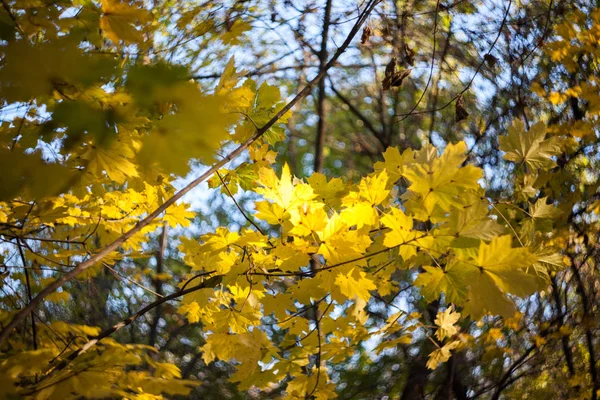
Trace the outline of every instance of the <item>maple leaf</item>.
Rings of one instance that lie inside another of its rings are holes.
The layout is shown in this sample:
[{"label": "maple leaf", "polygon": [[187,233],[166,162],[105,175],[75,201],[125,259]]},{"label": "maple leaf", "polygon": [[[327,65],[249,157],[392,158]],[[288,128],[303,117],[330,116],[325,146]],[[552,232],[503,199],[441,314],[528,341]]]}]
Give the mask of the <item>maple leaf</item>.
[{"label": "maple leaf", "polygon": [[[206,161],[211,161],[214,157],[214,152],[229,135],[227,129],[233,120],[231,115],[226,115],[222,110],[227,98],[216,95],[202,95],[197,87],[191,84],[181,84],[171,88],[171,94],[178,104],[177,112],[167,115],[155,124],[154,129],[142,139],[143,145],[137,156],[140,163],[148,168],[158,164],[164,172],[184,175],[188,170],[188,166],[191,159],[196,158]],[[202,126],[202,131],[198,132],[198,126]]]},{"label": "maple leaf", "polygon": [[469,287],[466,274],[463,274],[459,265],[452,263],[443,268],[427,266],[423,267],[424,271],[420,273],[414,283],[417,286],[422,286],[421,293],[427,301],[431,302],[437,300],[444,293],[447,302],[457,304],[464,304],[468,296],[468,289]]},{"label": "maple leaf", "polygon": [[340,215],[341,219],[349,226],[355,226],[359,229],[366,225],[370,226],[375,225],[377,221],[378,213],[371,203],[364,201],[359,201],[344,208]]},{"label": "maple leaf", "polygon": [[552,158],[562,152],[559,138],[553,137],[549,139],[545,140],[546,132],[546,125],[541,122],[536,123],[527,131],[523,122],[516,119],[508,130],[508,135],[499,137],[500,149],[505,152],[504,159],[519,163],[525,163],[531,168],[535,170],[541,169],[547,170],[557,165]]},{"label": "maple leaf", "polygon": [[233,22],[232,26],[227,28],[227,29],[221,36],[221,40],[226,44],[240,44],[240,37],[247,31],[251,30],[251,24],[246,21],[237,20]]},{"label": "maple leaf", "polygon": [[538,285],[537,281],[534,276],[525,272],[527,268],[535,264],[538,260],[537,256],[533,254],[526,248],[512,248],[511,244],[512,240],[510,234],[493,239],[489,244],[483,243],[480,246],[478,256],[475,261],[477,265],[490,275],[498,287],[504,292],[510,293],[520,296],[525,296],[534,292]]},{"label": "maple leaf", "polygon": [[554,206],[553,204],[547,204],[548,197],[544,197],[537,200],[536,204],[530,204],[530,213],[531,217],[535,219],[552,219],[557,217],[562,214],[562,211]]},{"label": "maple leaf", "polygon": [[365,301],[369,300],[371,296],[369,291],[374,290],[377,288],[371,279],[366,278],[366,273],[360,270],[358,279],[353,277],[354,269],[353,269],[347,274],[338,274],[334,282],[340,287],[340,292],[350,299],[354,298],[355,296]]},{"label": "maple leaf", "polygon": [[191,222],[190,219],[194,219],[195,213],[191,211],[188,211],[189,205],[181,203],[170,207],[165,213],[163,220],[168,223],[170,227],[174,228],[180,225],[184,227],[189,226]]},{"label": "maple leaf", "polygon": [[104,172],[112,180],[118,183],[123,183],[129,178],[139,176],[136,165],[131,161],[135,158],[135,153],[128,144],[116,139],[110,145],[105,148],[100,148],[91,145],[87,146],[87,150],[81,157],[89,161],[87,170],[100,177]]},{"label": "maple leaf", "polygon": [[384,215],[380,220],[383,225],[392,231],[385,233],[384,245],[388,247],[393,247],[411,242],[416,237],[416,233],[413,230],[413,222],[412,218],[408,216],[400,209],[392,207],[389,214]]},{"label": "maple leaf", "polygon": [[401,155],[398,148],[389,146],[383,154],[384,162],[379,162],[375,163],[374,168],[376,172],[381,171],[385,169],[389,177],[390,181],[395,182],[399,180],[403,176],[403,172],[405,165],[413,161],[413,150],[406,150]]},{"label": "maple leaf", "polygon": [[54,163],[46,163],[39,153],[25,154],[15,151],[11,151],[0,147],[0,169],[7,171],[11,171],[10,174],[0,174],[0,200],[11,200],[16,197],[22,196],[27,197],[39,198],[50,195],[57,195],[63,190],[70,188],[65,184],[72,180],[74,173],[62,165]]},{"label": "maple leaf", "polygon": [[258,182],[264,187],[256,189],[256,192],[263,195],[267,199],[273,201],[276,205],[280,206],[283,211],[290,211],[293,207],[301,206],[303,202],[308,202],[316,197],[311,186],[303,183],[293,184],[289,167],[286,163],[282,169],[281,178],[278,178],[273,170],[269,168],[262,168],[259,172],[259,177]]},{"label": "maple leaf", "polygon": [[306,249],[300,248],[298,246],[290,244],[291,245],[279,245],[273,250],[271,254],[276,257],[276,265],[284,271],[289,272],[296,271],[300,268],[309,264],[310,258]]},{"label": "maple leaf", "polygon": [[[466,205],[462,208],[456,208],[451,210],[448,218],[443,219],[445,223],[439,231],[459,237],[454,241],[453,246],[458,247],[471,243],[472,241],[460,239],[462,238],[483,240],[488,241],[504,232],[504,228],[489,216],[489,207],[487,201],[481,199],[480,194],[465,194],[465,201]],[[476,241],[475,245],[479,245]]]},{"label": "maple leaf", "polygon": [[420,195],[416,202],[421,202],[425,209],[430,215],[436,206],[444,211],[448,211],[453,207],[459,207],[464,205],[464,197],[465,191],[480,189],[478,182],[482,175],[482,170],[473,166],[460,167],[465,159],[466,145],[463,141],[455,145],[449,144],[441,157],[431,157],[429,153],[425,154],[428,159],[426,163],[415,162],[405,167],[402,175],[411,182],[408,193],[404,197],[408,199],[413,198],[415,194]]},{"label": "maple leaf", "polygon": [[340,214],[334,214],[329,217],[326,227],[321,231],[317,232],[318,237],[321,242],[319,246],[318,253],[324,256],[327,263],[332,264],[336,264],[358,258],[364,253],[371,243],[370,237],[364,232],[360,232],[356,230],[349,230],[347,225]]},{"label": "maple leaf", "polygon": [[66,37],[53,41],[45,42],[35,46],[24,40],[12,41],[1,50],[4,54],[2,68],[0,68],[0,87],[2,91],[2,97],[9,102],[28,101],[32,98],[40,96],[40,100],[45,96],[51,95],[56,87],[71,85],[82,87],[87,87],[112,75],[115,71],[115,64],[113,60],[97,55],[86,54],[78,47],[78,43],[70,37]]},{"label": "maple leaf", "polygon": [[436,330],[435,335],[440,341],[447,337],[451,337],[458,333],[459,328],[455,325],[460,318],[461,314],[456,312],[454,312],[453,308],[449,307],[444,311],[439,311],[434,322],[439,328]]},{"label": "maple leaf", "polygon": [[384,169],[382,171],[374,175],[363,178],[360,182],[358,188],[360,197],[372,205],[377,205],[383,202],[391,191],[387,189],[388,183],[388,175]]},{"label": "maple leaf", "polygon": [[151,15],[149,11],[142,8],[141,4],[137,6],[131,6],[118,0],[102,0],[102,8],[103,14],[100,20],[100,26],[107,37],[116,44],[122,40],[127,43],[142,43],[144,39],[141,31],[137,30],[135,26],[151,21]]},{"label": "maple leaf", "polygon": [[443,347],[436,350],[429,355],[429,359],[426,365],[426,367],[433,370],[436,369],[439,364],[448,361],[451,356],[451,351],[455,349],[460,345],[460,341],[454,341],[444,345]]},{"label": "maple leaf", "polygon": [[290,222],[295,226],[290,230],[290,234],[300,236],[304,236],[312,234],[314,232],[322,231],[326,225],[328,219],[327,214],[323,208],[324,204],[314,203],[304,203],[291,213]]},{"label": "maple leaf", "polygon": [[255,208],[257,213],[256,217],[269,223],[269,224],[276,225],[283,224],[284,220],[289,218],[290,214],[282,208],[279,204],[273,203],[266,201],[260,201],[255,203]]},{"label": "maple leaf", "polygon": [[258,329],[255,329],[251,332],[232,335],[227,333],[215,333],[207,336],[205,345],[202,347],[204,363],[208,364],[217,358],[221,360],[229,361],[234,358],[241,363],[238,367],[237,373],[232,377],[232,381],[237,382],[243,381],[256,372],[259,368],[258,362],[262,360],[264,355],[269,355],[271,344],[264,332]]},{"label": "maple leaf", "polygon": [[313,173],[307,180],[309,185],[312,187],[314,192],[321,201],[332,206],[338,206],[341,202],[340,198],[346,194],[347,188],[343,181],[339,178],[333,178],[328,181],[326,176],[320,173]]},{"label": "maple leaf", "polygon": [[479,319],[486,310],[492,313],[508,317],[514,314],[514,303],[505,296],[509,293],[522,297],[532,294],[538,287],[540,282],[536,275],[526,272],[527,268],[533,266],[538,260],[537,256],[529,252],[528,248],[511,248],[512,238],[508,235],[495,238],[490,244],[482,243],[476,256],[473,261],[460,262],[454,267],[463,277],[463,282],[468,282],[469,288],[469,297],[464,310],[465,314],[469,314],[475,319]]},{"label": "maple leaf", "polygon": [[[527,248],[512,248],[512,239],[508,235],[495,238],[488,244],[482,242],[476,254],[464,261],[459,259],[451,262],[444,269],[433,267],[424,267],[424,270],[415,281],[415,285],[422,286],[422,293],[428,301],[434,301],[444,292],[447,301],[464,306],[464,313],[477,319],[483,316],[484,310],[508,317],[514,313],[514,303],[505,296],[509,293],[521,297],[526,296],[534,292],[539,286],[540,280],[533,274],[527,272],[527,268],[532,266],[538,261],[538,257],[530,252]],[[466,256],[471,252],[465,252]]]}]

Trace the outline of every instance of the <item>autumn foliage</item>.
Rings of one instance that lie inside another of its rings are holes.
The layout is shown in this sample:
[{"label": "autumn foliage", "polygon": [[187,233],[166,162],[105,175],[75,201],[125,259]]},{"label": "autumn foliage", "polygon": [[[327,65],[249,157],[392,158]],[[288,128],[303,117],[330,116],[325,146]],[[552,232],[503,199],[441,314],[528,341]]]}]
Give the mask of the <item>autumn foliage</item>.
[{"label": "autumn foliage", "polygon": [[[228,2],[56,1],[3,0],[0,15],[0,263],[0,397],[43,399],[111,398],[144,399],[205,397],[309,399],[356,398],[548,398],[549,393],[571,398],[596,398],[600,393],[598,372],[597,223],[600,206],[598,173],[600,10],[590,4],[545,2],[531,53],[513,71],[537,72],[528,82],[520,81],[518,91],[531,105],[497,88],[507,103],[519,102],[487,128],[473,104],[486,101],[469,93],[477,73],[504,61],[491,55],[500,37],[510,48],[510,17],[519,22],[515,4],[501,2],[499,32],[487,54],[477,55],[473,77],[464,90],[448,93],[444,108],[430,53],[469,64],[436,41],[460,17],[476,15],[478,2],[366,1],[352,7],[342,32],[328,33],[333,5],[324,1],[323,48],[313,50],[321,64],[299,82],[283,83],[239,67],[261,34],[257,20],[276,21],[277,7],[292,7],[286,2],[237,1]],[[376,68],[376,81],[364,84],[380,96],[382,130],[370,120],[353,88],[333,86],[334,72],[349,50],[394,57]],[[297,167],[292,131],[310,127],[307,98],[337,95],[343,107],[329,115],[318,108],[319,133],[335,139],[316,143],[319,162],[309,174]],[[386,45],[385,18],[400,7],[434,22],[433,41]],[[322,167],[329,150],[346,135],[324,122],[352,115],[375,139],[346,148],[348,167]],[[403,365],[404,372],[386,377],[390,386],[360,386],[371,378],[355,378],[370,365]],[[388,113],[386,102],[411,92],[407,113]],[[223,216],[209,200],[209,193],[230,203]],[[433,136],[435,118],[445,119],[453,128]],[[414,137],[396,134],[393,125],[410,124]],[[342,35],[334,50],[327,51],[328,34]],[[524,13],[533,13],[535,2],[520,2]],[[197,71],[215,74],[211,85]],[[414,57],[427,71],[419,76]],[[199,200],[208,212],[190,206]],[[493,135],[486,130],[498,122]]]}]

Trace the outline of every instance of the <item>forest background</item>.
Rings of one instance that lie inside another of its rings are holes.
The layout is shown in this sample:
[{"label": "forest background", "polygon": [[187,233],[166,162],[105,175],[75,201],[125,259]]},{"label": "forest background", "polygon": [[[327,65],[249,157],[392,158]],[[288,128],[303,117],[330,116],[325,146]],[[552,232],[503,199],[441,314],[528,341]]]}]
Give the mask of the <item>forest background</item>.
[{"label": "forest background", "polygon": [[0,398],[197,398],[384,399],[566,398],[595,399],[600,395],[598,319],[598,179],[600,4],[594,1],[480,0],[165,1],[1,0],[0,15],[0,355]]}]

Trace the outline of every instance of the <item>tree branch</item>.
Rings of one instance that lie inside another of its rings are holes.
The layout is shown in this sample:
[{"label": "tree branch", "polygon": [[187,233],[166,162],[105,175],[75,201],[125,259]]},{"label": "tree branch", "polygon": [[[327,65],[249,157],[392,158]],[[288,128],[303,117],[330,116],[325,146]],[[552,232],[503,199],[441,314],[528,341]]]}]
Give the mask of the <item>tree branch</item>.
[{"label": "tree branch", "polygon": [[220,284],[222,280],[222,275],[216,275],[210,278],[209,278],[197,285],[186,289],[181,289],[176,292],[158,299],[144,307],[134,314],[122,321],[105,330],[72,353],[55,368],[54,371],[58,371],[63,369],[73,360],[97,344],[103,339],[111,335],[121,329],[129,325],[146,313],[158,307],[164,303],[171,300],[176,299],[190,293],[206,288],[213,288]]},{"label": "tree branch", "polygon": [[[325,102],[326,98],[325,85],[325,79],[321,79],[318,83],[317,114],[318,118],[315,147],[314,172],[322,172],[324,159],[323,149],[325,142]],[[327,46],[330,23],[332,0],[326,0],[321,41],[321,47],[318,54],[319,60],[319,71],[326,74],[328,72],[325,68],[328,55]]]}]

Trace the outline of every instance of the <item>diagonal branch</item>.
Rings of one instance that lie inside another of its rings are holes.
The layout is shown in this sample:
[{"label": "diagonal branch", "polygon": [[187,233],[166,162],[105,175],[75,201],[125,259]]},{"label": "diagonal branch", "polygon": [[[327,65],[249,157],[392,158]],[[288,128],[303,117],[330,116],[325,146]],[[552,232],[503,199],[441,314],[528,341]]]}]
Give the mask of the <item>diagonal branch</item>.
[{"label": "diagonal branch", "polygon": [[248,222],[262,235],[264,235],[264,233],[261,229],[244,211],[241,207],[240,205],[234,197],[220,173],[216,170],[216,174],[219,178],[228,195],[234,203],[237,208],[246,220]]},{"label": "diagonal branch", "polygon": [[0,346],[6,341],[10,333],[49,295],[69,281],[99,262],[148,225],[172,205],[198,185],[211,177],[214,173],[243,152],[253,143],[265,134],[286,113],[291,110],[296,103],[308,95],[313,87],[319,82],[347,48],[375,7],[382,0],[369,0],[350,32],[343,43],[328,62],[310,82],[270,120],[252,136],[204,173],[175,194],[154,211],[141,220],[131,229],[88,259],[78,265],[72,270],[51,283],[40,292],[32,301],[19,311],[0,333]]}]

